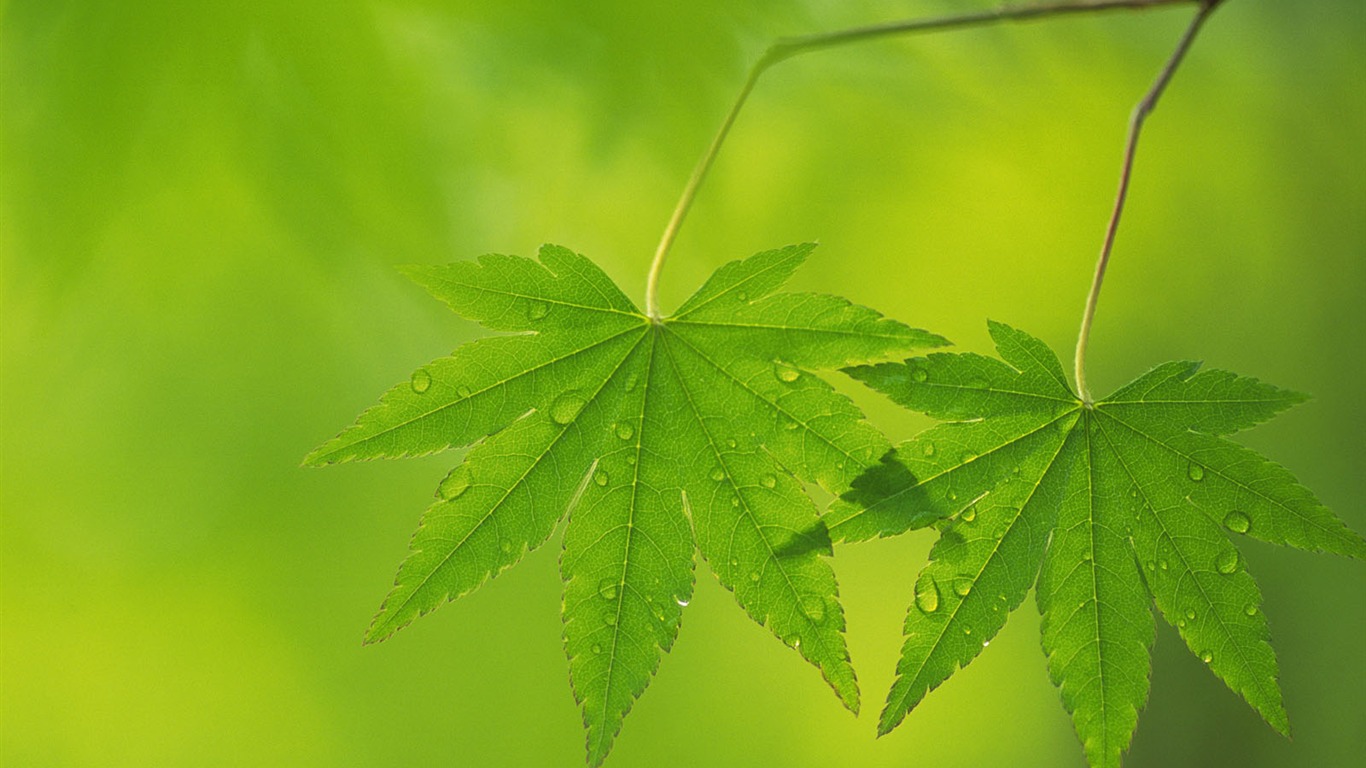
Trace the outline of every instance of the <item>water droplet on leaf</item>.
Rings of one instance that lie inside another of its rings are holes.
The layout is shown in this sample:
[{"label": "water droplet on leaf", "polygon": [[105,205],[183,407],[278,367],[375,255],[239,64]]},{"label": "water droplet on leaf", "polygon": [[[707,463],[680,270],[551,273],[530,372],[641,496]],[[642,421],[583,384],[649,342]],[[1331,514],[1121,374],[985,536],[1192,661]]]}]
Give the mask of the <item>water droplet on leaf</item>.
[{"label": "water droplet on leaf", "polygon": [[931,614],[938,610],[940,601],[940,594],[936,583],[931,575],[923,572],[915,584],[914,600],[917,607],[922,613]]},{"label": "water droplet on leaf", "polygon": [[917,383],[923,383],[927,381],[928,377],[928,372],[922,367],[916,367],[911,369],[910,374],[910,378]]},{"label": "water droplet on leaf", "polygon": [[1224,525],[1231,531],[1241,534],[1245,534],[1250,530],[1251,524],[1250,518],[1244,513],[1238,510],[1233,510],[1228,513],[1224,519]]},{"label": "water droplet on leaf", "polygon": [[1233,547],[1229,547],[1220,553],[1216,559],[1216,568],[1219,573],[1226,575],[1232,574],[1238,570],[1240,563],[1240,558],[1237,549]]},{"label": "water droplet on leaf", "polygon": [[567,425],[572,423],[586,404],[585,398],[577,392],[571,391],[562,394],[553,401],[548,414],[554,422],[561,425]]},{"label": "water droplet on leaf", "polygon": [[814,623],[819,624],[824,621],[826,614],[826,609],[824,600],[818,597],[806,597],[801,600],[801,609],[804,615]]},{"label": "water droplet on leaf", "polygon": [[607,485],[609,481],[609,474],[604,470],[598,469],[594,475],[594,481],[598,486],[602,487]]},{"label": "water droplet on leaf", "polygon": [[423,368],[419,368],[411,374],[410,385],[413,392],[419,394],[425,393],[429,388],[431,384],[431,378],[429,373]]},{"label": "water droplet on leaf", "polygon": [[468,469],[462,464],[445,477],[441,482],[438,489],[439,498],[448,501],[458,498],[468,489],[471,484]]},{"label": "water droplet on leaf", "polygon": [[775,374],[778,379],[785,383],[792,383],[798,380],[800,375],[797,370],[781,363],[775,364]]},{"label": "water droplet on leaf", "polygon": [[766,488],[771,489],[775,488],[777,480],[775,475],[767,474],[761,478],[761,485]]},{"label": "water droplet on leaf", "polygon": [[1205,475],[1205,470],[1203,466],[1195,462],[1191,462],[1188,467],[1188,476],[1192,481],[1199,482],[1203,480]]},{"label": "water droplet on leaf", "polygon": [[628,422],[621,422],[616,425],[615,430],[618,437],[623,440],[629,440],[634,434],[634,427]]},{"label": "water droplet on leaf", "polygon": [[619,584],[618,580],[612,579],[605,579],[600,582],[598,590],[598,594],[603,598],[610,601],[615,599],[618,593],[618,588]]},{"label": "water droplet on leaf", "polygon": [[527,316],[529,320],[536,321],[540,320],[546,317],[550,309],[546,303],[532,301],[527,307]]}]

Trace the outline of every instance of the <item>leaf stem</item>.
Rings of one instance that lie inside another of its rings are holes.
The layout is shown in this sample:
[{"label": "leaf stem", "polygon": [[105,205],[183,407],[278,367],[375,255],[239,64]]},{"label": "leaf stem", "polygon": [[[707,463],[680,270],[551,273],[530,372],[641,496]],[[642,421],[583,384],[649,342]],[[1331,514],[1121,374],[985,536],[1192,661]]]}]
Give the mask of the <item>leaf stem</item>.
[{"label": "leaf stem", "polygon": [[752,66],[740,91],[712,141],[698,162],[664,230],[649,271],[646,290],[646,313],[656,322],[660,317],[657,299],[658,283],[665,261],[684,219],[737,117],[761,75],[771,67],[785,60],[810,52],[913,33],[983,26],[1005,21],[1022,21],[1055,16],[1121,9],[1135,10],[1194,3],[1202,4],[1201,18],[1222,0],[1066,0],[1025,5],[1001,7],[982,11],[906,20],[850,28],[829,32],[782,38],[774,42]]},{"label": "leaf stem", "polygon": [[1078,394],[1087,405],[1093,403],[1085,378],[1085,361],[1089,338],[1099,296],[1113,248],[1116,235],[1126,202],[1140,134],[1147,117],[1153,110],[1187,54],[1204,23],[1223,0],[1200,0],[1200,8],[1148,92],[1134,108],[1130,119],[1118,189],[1084,310],[1075,353],[1074,373]]}]

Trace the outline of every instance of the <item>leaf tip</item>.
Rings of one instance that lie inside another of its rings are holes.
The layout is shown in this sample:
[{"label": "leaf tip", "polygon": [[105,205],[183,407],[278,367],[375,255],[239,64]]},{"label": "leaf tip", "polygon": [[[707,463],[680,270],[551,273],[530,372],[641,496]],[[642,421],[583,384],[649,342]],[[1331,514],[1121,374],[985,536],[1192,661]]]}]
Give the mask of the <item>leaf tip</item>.
[{"label": "leaf tip", "polygon": [[324,445],[314,449],[304,456],[300,464],[300,468],[313,468],[326,466],[334,462],[327,458],[326,446]]}]

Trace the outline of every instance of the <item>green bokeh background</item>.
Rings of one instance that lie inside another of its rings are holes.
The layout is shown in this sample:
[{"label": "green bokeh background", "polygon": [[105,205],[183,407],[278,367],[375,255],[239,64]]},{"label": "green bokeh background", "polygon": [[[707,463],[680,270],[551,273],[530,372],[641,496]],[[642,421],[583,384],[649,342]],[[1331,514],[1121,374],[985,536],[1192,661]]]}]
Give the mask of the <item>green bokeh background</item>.
[{"label": "green bokeh background", "polygon": [[[6,766],[577,766],[584,741],[561,650],[556,545],[375,648],[359,644],[438,480],[459,454],[304,471],[299,459],[418,365],[480,335],[392,268],[563,243],[594,258],[638,297],[651,251],[686,176],[752,59],[770,37],[978,6],[969,0],[492,2],[473,0],[242,0],[238,2],[0,0],[0,366],[0,653],[0,761]],[[814,238],[823,243],[794,285],[842,294],[986,352],[986,317],[1025,327],[1068,354],[1115,182],[1125,118],[1181,31],[1186,9],[996,27],[823,53],[782,65],[761,83],[686,225],[664,279],[663,304],[673,307],[717,265],[764,248]],[[1314,394],[1316,399],[1244,438],[1289,467],[1358,531],[1366,531],[1360,484],[1366,473],[1366,7],[1358,0],[1230,0],[1213,20],[1151,125],[1093,340],[1091,379],[1104,392],[1161,360],[1190,357]],[[866,705],[862,719],[844,712],[813,670],[744,616],[704,570],[678,642],[629,718],[608,766],[1082,766],[1081,751],[1047,674],[1031,598],[978,660],[930,696],[895,734],[874,740],[875,714],[892,676],[903,614],[931,534],[840,548],[835,561]],[[1129,766],[1354,766],[1366,752],[1366,564],[1248,543],[1245,550],[1265,595],[1296,740],[1282,741],[1192,657],[1171,630],[1158,631],[1151,693]],[[896,440],[926,424],[841,379],[838,383]]]}]

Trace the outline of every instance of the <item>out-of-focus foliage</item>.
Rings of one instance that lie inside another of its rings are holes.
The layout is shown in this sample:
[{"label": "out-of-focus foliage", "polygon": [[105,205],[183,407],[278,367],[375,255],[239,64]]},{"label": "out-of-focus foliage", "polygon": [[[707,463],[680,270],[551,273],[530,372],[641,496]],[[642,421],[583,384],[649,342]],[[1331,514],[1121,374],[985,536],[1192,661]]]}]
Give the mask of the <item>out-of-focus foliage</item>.
[{"label": "out-of-focus foliage", "polygon": [[[0,708],[0,759],[13,765],[383,765],[444,762],[534,766],[576,760],[583,740],[564,670],[555,553],[541,550],[496,581],[382,645],[361,648],[363,627],[449,461],[442,458],[304,472],[297,458],[391,382],[478,332],[430,301],[391,267],[572,242],[638,299],[649,256],[683,183],[754,55],[771,36],[990,4],[969,1],[522,3],[357,0],[217,3],[11,0],[0,5]],[[724,261],[782,242],[822,241],[793,288],[837,293],[985,352],[984,317],[1008,318],[1062,349],[1072,340],[1114,183],[1125,120],[1188,16],[1174,11],[1008,26],[819,54],[781,65],[759,85],[677,243],[663,286],[663,306],[674,306]],[[1355,0],[1229,0],[1213,19],[1146,132],[1131,205],[1098,315],[1089,368],[1097,391],[1108,391],[1161,359],[1199,359],[1316,395],[1313,401],[1250,435],[1247,443],[1289,467],[1356,530],[1366,527],[1357,480],[1366,474],[1366,414],[1359,395],[1366,330],[1366,105],[1361,98],[1366,7]],[[699,579],[684,632],[612,754],[613,765],[1082,764],[1038,647],[1037,627],[1018,616],[975,663],[927,699],[895,734],[873,741],[871,719],[846,716],[796,654],[780,654],[709,579]],[[1154,687],[1128,765],[1343,765],[1366,751],[1366,690],[1342,670],[1366,668],[1366,591],[1359,565],[1251,544],[1243,551],[1262,583],[1296,741],[1285,744],[1186,654],[1175,634],[1157,631]],[[865,691],[889,687],[902,618],[931,539],[925,534],[837,549],[848,642]],[[841,388],[897,440],[926,424],[850,382]]]}]

